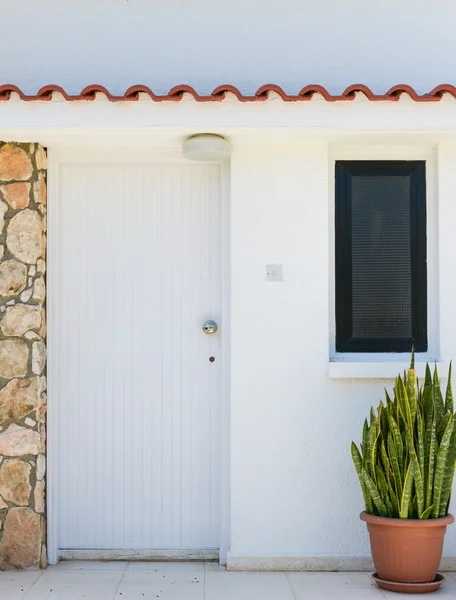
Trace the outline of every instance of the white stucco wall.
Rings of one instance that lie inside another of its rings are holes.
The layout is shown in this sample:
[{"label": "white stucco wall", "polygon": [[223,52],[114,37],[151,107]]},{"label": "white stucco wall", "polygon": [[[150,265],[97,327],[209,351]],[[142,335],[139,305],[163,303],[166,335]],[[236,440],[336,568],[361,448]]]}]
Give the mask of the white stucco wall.
[{"label": "white stucco wall", "polygon": [[423,92],[443,82],[454,83],[454,58],[456,54],[456,39],[453,26],[456,15],[456,5],[450,0],[384,0],[380,2],[373,0],[284,0],[278,3],[253,0],[86,0],[67,2],[55,0],[2,0],[2,59],[0,63],[0,83],[18,83],[25,91],[34,92],[44,84],[60,84],[72,92],[78,92],[87,84],[98,82],[119,93],[136,82],[151,85],[158,92],[165,92],[178,83],[187,83],[208,92],[221,83],[234,83],[244,90],[253,92],[260,84],[274,82],[296,92],[306,83],[321,83],[334,92],[342,90],[350,83],[361,82],[380,92],[399,82],[407,82]]},{"label": "white stucco wall", "polygon": [[[363,508],[362,497],[350,454],[350,441],[359,442],[363,420],[383,396],[383,387],[393,381],[365,379],[334,380],[328,376],[332,270],[330,259],[331,211],[329,197],[329,154],[326,144],[258,144],[234,147],[232,162],[232,258],[231,513],[230,567],[361,568],[365,563],[357,557],[368,557],[370,553],[366,528],[357,517]],[[455,195],[455,147],[443,144],[438,148],[439,208],[440,284],[434,295],[441,300],[437,348],[441,358],[456,357],[455,331],[452,304],[455,276],[453,242],[456,222]],[[283,263],[283,283],[273,283],[265,281],[265,266],[269,263]],[[456,556],[456,530],[453,526],[447,536],[445,556]],[[435,204],[438,198],[431,192],[428,203]],[[275,556],[275,561],[261,560]]]},{"label": "white stucco wall", "polygon": [[[454,233],[456,229],[456,144],[455,99],[447,98],[438,103],[416,103],[405,97],[397,103],[371,103],[362,97],[351,103],[330,104],[318,99],[297,106],[273,99],[254,106],[227,100],[220,104],[198,104],[191,100],[176,105],[145,102],[110,104],[102,100],[90,103],[27,103],[14,100],[4,104],[0,113],[1,139],[37,140],[49,148],[51,204],[52,197],[52,156],[56,146],[87,146],[88,141],[119,151],[142,146],[174,147],[179,153],[183,137],[197,131],[217,131],[232,141],[231,197],[231,291],[230,490],[229,563],[232,567],[359,568],[370,554],[365,526],[357,519],[363,502],[349,450],[351,440],[359,441],[362,423],[371,406],[383,397],[383,387],[393,381],[366,379],[335,380],[329,377],[332,271],[331,262],[331,158],[340,157],[339,149],[364,146],[357,158],[396,158],[431,158],[433,186],[428,186],[428,209],[433,215],[429,222],[432,251],[428,253],[430,271],[434,273],[432,289],[434,356],[440,360],[456,359],[456,346]],[[266,283],[265,266],[271,263],[283,263],[284,282]],[[456,570],[456,524],[448,531],[445,553]]]}]

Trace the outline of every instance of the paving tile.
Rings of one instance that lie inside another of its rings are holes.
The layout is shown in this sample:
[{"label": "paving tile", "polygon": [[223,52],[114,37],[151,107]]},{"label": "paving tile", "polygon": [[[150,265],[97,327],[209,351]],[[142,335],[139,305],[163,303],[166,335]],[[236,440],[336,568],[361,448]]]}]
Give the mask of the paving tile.
[{"label": "paving tile", "polygon": [[16,589],[12,587],[5,586],[1,587],[0,596],[1,600],[23,600],[28,591],[21,591],[20,589]]},{"label": "paving tile", "polygon": [[204,570],[184,570],[168,569],[170,570],[144,571],[126,571],[115,597],[119,600],[146,600],[150,599],[173,600],[204,600]]},{"label": "paving tile", "polygon": [[204,600],[204,585],[197,589],[188,585],[177,585],[172,588],[164,587],[155,589],[148,586],[126,586],[120,585],[114,597],[117,600],[200,600]]},{"label": "paving tile", "polygon": [[168,562],[164,561],[129,561],[126,571],[148,571],[152,572],[157,571],[204,571],[204,562],[182,561],[172,561]]},{"label": "paving tile", "polygon": [[25,591],[21,592],[20,590],[16,590],[12,588],[6,586],[1,588],[1,592],[0,597],[3,600],[22,600],[24,599],[27,592]]},{"label": "paving tile", "polygon": [[359,588],[364,589],[377,586],[372,581],[369,573],[351,572],[288,572],[287,576],[291,586],[294,591],[299,591],[302,589],[313,589],[317,588],[342,590],[340,589],[354,589]]},{"label": "paving tile", "polygon": [[[27,589],[39,579],[42,575],[44,571],[29,571],[10,570],[6,571],[0,571],[0,587],[6,586],[10,587],[12,586],[16,587],[21,586],[27,588]],[[0,596],[1,599],[1,593]]]},{"label": "paving tile", "polygon": [[38,587],[43,588],[48,588],[54,586],[86,586],[106,588],[112,588],[118,585],[121,579],[124,574],[124,570],[89,570],[83,569],[75,570],[47,569],[34,585],[34,589]]},{"label": "paving tile", "polygon": [[298,593],[295,592],[295,600],[386,600],[380,589],[372,588],[360,589],[362,588],[340,589],[312,588],[303,589]]},{"label": "paving tile", "polygon": [[383,599],[394,600],[410,600],[410,598],[418,600],[422,600],[432,598],[436,600],[446,600],[455,599],[455,595],[454,590],[449,590],[442,587],[438,592],[421,594],[406,594],[382,590],[383,595]]},{"label": "paving tile", "polygon": [[371,579],[369,574],[365,573],[339,572],[288,572],[287,576],[294,594],[296,600],[324,600],[328,599],[355,600],[372,599],[383,600],[383,595]]},{"label": "paving tile", "polygon": [[113,600],[115,592],[115,588],[108,589],[96,586],[68,586],[58,585],[51,588],[34,587],[25,595],[24,600]]},{"label": "paving tile", "polygon": [[226,571],[226,566],[224,565],[220,565],[219,562],[215,561],[209,561],[205,563],[205,570],[208,571]]},{"label": "paving tile", "polygon": [[22,600],[31,587],[42,575],[43,571],[12,571],[4,571],[0,572],[0,600]]},{"label": "paving tile", "polygon": [[[192,562],[62,561],[59,565],[53,566],[44,571],[12,571],[0,572],[0,600],[386,600],[409,600],[411,596],[379,590],[370,578],[370,573],[320,572],[228,572],[216,562]],[[443,600],[456,599],[456,573],[445,573],[446,581],[437,597]],[[429,595],[423,594],[415,597],[429,600]]]},{"label": "paving tile", "polygon": [[149,584],[155,586],[162,586],[166,584],[172,585],[189,583],[204,586],[205,575],[204,570],[178,570],[130,571],[127,570],[122,579],[122,584],[128,586],[142,585]]},{"label": "paving tile", "polygon": [[[120,586],[115,595],[113,600],[157,600],[157,598],[175,598],[171,596],[164,596],[163,593],[157,593],[155,590],[153,591],[147,589],[139,588],[125,588],[124,586]],[[193,600],[191,596],[183,596],[182,599],[189,597],[189,600]],[[199,598],[196,600],[200,600]]]},{"label": "paving tile", "polygon": [[5,600],[6,598],[9,600],[20,600],[25,597],[30,588],[31,587],[15,586],[0,586],[0,596],[1,600]]},{"label": "paving tile", "polygon": [[128,564],[128,561],[98,561],[92,560],[88,561],[78,560],[62,560],[58,564],[49,566],[47,570],[125,570]]},{"label": "paving tile", "polygon": [[208,570],[206,573],[205,600],[293,600],[293,594],[285,574],[276,572],[242,572],[214,571]]}]

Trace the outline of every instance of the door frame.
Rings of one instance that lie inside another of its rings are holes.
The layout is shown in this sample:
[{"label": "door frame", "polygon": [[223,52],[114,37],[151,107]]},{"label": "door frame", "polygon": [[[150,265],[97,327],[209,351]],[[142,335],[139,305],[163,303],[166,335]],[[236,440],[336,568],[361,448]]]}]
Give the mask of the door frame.
[{"label": "door frame", "polygon": [[[188,162],[183,156],[180,146],[133,150],[127,147],[115,149],[65,148],[47,147],[48,155],[47,183],[48,187],[47,274],[47,429],[47,446],[46,450],[47,472],[46,476],[47,496],[47,552],[49,564],[57,564],[60,559],[58,520],[58,414],[59,406],[56,380],[55,357],[57,353],[58,282],[55,275],[60,260],[58,242],[59,208],[59,175],[61,166],[69,161],[73,164],[90,162],[94,164],[105,162],[123,164]],[[213,161],[220,165],[221,231],[221,313],[222,317],[221,340],[221,420],[220,424],[221,440],[220,491],[221,502],[220,511],[220,537],[219,560],[221,564],[226,564],[230,541],[230,334],[231,328],[230,313],[230,161]],[[146,553],[156,559],[160,558],[159,550]],[[102,551],[95,550],[92,558],[103,558]],[[114,557],[121,559],[123,550],[117,550]],[[124,554],[126,561],[132,553],[126,549]],[[179,557],[185,558],[184,550]]]}]

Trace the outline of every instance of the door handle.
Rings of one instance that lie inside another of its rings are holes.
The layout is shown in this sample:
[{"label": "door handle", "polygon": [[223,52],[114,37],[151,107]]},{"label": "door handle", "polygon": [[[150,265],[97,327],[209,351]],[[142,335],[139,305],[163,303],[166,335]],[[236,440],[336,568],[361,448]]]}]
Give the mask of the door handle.
[{"label": "door handle", "polygon": [[211,320],[207,320],[202,326],[202,328],[203,332],[207,335],[212,335],[216,333],[218,329],[217,323],[215,321]]}]

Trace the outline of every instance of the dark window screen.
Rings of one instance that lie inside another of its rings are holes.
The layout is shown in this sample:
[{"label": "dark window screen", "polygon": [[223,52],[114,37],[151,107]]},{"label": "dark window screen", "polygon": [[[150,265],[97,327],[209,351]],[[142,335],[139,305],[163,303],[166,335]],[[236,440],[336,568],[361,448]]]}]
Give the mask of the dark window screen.
[{"label": "dark window screen", "polygon": [[413,345],[418,352],[427,349],[426,316],[426,234],[425,211],[425,162],[392,162],[336,162],[336,350],[341,351],[367,352],[384,351],[409,351]]},{"label": "dark window screen", "polygon": [[409,178],[404,176],[372,176],[362,177],[356,176],[351,179],[352,257],[352,301],[353,337],[412,337],[410,230],[410,191]]}]

